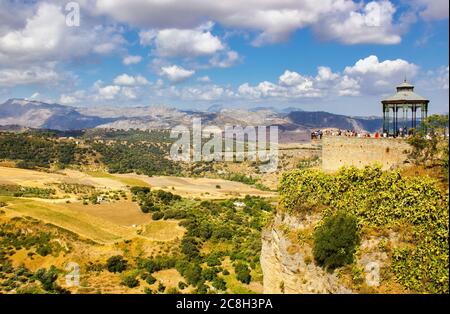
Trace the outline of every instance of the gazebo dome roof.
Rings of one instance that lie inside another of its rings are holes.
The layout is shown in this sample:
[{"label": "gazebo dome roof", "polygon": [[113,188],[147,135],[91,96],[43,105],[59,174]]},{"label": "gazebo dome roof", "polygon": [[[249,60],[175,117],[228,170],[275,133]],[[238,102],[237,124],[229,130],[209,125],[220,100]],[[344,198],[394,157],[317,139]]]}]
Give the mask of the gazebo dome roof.
[{"label": "gazebo dome roof", "polygon": [[414,85],[412,85],[405,80],[405,81],[396,87],[397,91],[395,94],[382,101],[383,103],[396,102],[394,103],[405,102],[424,102],[428,103],[430,101],[425,98],[421,96],[414,92]]},{"label": "gazebo dome roof", "polygon": [[407,82],[406,79],[401,84],[396,87],[398,91],[399,90],[403,90],[404,89],[409,90],[409,89],[413,90],[414,88],[414,86]]}]

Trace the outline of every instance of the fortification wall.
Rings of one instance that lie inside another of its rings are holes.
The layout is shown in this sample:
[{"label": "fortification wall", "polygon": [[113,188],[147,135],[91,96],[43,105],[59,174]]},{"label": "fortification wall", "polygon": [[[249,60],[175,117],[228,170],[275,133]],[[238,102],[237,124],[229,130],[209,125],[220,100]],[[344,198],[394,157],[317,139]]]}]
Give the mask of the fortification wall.
[{"label": "fortification wall", "polygon": [[343,136],[335,137],[324,137],[322,141],[322,169],[328,171],[334,171],[343,166],[351,166],[362,167],[376,163],[381,164],[383,169],[388,169],[402,165],[407,158],[407,156],[411,150],[411,146],[403,139],[383,138],[379,139],[371,138],[367,138],[347,137]]}]

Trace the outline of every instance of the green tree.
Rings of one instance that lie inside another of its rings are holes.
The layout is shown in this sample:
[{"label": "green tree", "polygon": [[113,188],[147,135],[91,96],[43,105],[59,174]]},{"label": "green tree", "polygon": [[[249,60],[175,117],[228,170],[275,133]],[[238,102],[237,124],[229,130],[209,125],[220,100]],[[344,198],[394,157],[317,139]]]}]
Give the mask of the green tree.
[{"label": "green tree", "polygon": [[359,243],[358,227],[356,218],[354,216],[341,212],[325,219],[324,222],[317,228],[314,234],[314,245],[313,254],[319,265],[332,269],[346,265],[353,262],[354,254]]},{"label": "green tree", "polygon": [[227,288],[226,283],[222,278],[218,277],[217,277],[213,280],[212,285],[212,286],[218,290],[225,291],[226,291]]},{"label": "green tree", "polygon": [[251,281],[250,269],[243,263],[239,262],[234,265],[236,275],[236,279],[242,282],[242,283],[249,284]]},{"label": "green tree", "polygon": [[139,281],[134,277],[136,276],[128,275],[130,276],[126,276],[121,283],[129,288],[133,288],[139,286]]},{"label": "green tree", "polygon": [[449,115],[440,115],[436,114],[430,116],[423,121],[418,131],[410,138],[407,141],[413,148],[409,157],[417,164],[429,162],[432,165],[441,165],[448,176],[448,143],[447,136],[449,121]]},{"label": "green tree", "polygon": [[107,269],[111,272],[118,273],[122,272],[126,269],[127,265],[127,260],[124,259],[123,256],[117,255],[118,256],[113,256],[108,259],[107,262]]}]

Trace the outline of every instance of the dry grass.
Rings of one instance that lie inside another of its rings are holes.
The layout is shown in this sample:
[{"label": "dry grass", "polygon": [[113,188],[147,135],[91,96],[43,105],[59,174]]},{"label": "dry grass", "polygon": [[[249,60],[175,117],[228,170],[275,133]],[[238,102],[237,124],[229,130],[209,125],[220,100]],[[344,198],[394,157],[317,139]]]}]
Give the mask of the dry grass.
[{"label": "dry grass", "polygon": [[43,188],[59,183],[66,183],[92,186],[104,190],[117,190],[126,188],[126,185],[117,178],[101,177],[95,177],[79,171],[73,170],[65,170],[57,173],[55,172],[47,172],[24,169],[4,167],[0,167],[0,184],[14,184],[18,185]]},{"label": "dry grass", "polygon": [[134,225],[142,225],[151,222],[151,216],[142,212],[137,204],[129,200],[125,201],[106,202],[95,205],[84,205],[80,202],[67,204],[64,206],[69,209],[91,215],[121,226],[126,226],[130,227]]},{"label": "dry grass", "polygon": [[26,199],[7,198],[8,209],[25,216],[30,216],[39,220],[56,225],[76,233],[83,237],[87,238],[100,243],[109,243],[134,234],[133,228],[128,228],[114,224],[106,220],[72,209],[68,208],[67,204],[56,204]]},{"label": "dry grass", "polygon": [[140,186],[149,187],[150,185],[146,182],[145,181],[138,178],[133,177],[129,175],[114,175],[109,173],[97,171],[86,171],[87,174],[95,178],[111,179],[112,180],[118,181],[128,186]]},{"label": "dry grass", "polygon": [[[208,199],[223,199],[235,197],[243,197],[248,194],[251,195],[265,197],[272,197],[276,194],[272,192],[261,191],[248,185],[239,182],[235,182],[222,179],[198,178],[163,176],[158,176],[150,177],[142,175],[128,174],[116,175],[117,177],[126,178],[139,179],[146,182],[153,188],[166,190],[184,197]],[[220,189],[216,187],[220,185]]]},{"label": "dry grass", "polygon": [[158,221],[152,221],[144,226],[144,229],[141,235],[152,240],[157,241],[171,241],[182,238],[185,232],[185,228],[178,226],[178,221],[172,220],[162,220]]},{"label": "dry grass", "polygon": [[179,273],[176,269],[166,269],[168,270],[164,270],[156,272],[152,274],[157,280],[157,282],[156,282],[149,287],[152,287],[154,291],[155,290],[156,290],[159,284],[160,283],[161,283],[168,288],[177,287],[180,281],[185,282],[185,280]]}]

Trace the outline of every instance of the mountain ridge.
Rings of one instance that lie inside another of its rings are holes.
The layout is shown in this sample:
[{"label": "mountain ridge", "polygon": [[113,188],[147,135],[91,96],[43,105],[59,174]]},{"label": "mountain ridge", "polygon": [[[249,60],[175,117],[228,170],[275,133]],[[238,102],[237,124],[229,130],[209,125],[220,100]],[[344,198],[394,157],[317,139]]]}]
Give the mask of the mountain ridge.
[{"label": "mountain ridge", "polygon": [[354,117],[321,111],[303,111],[294,107],[287,111],[276,111],[270,107],[261,107],[248,110],[242,109],[226,108],[222,106],[215,106],[214,111],[210,108],[206,111],[182,110],[162,105],[154,106],[126,107],[100,107],[92,108],[67,106],[55,103],[47,103],[35,100],[13,98],[0,105],[0,126],[8,126],[12,125],[23,127],[62,130],[62,131],[95,128],[130,129],[168,129],[180,125],[191,126],[193,118],[201,118],[204,125],[250,125],[254,126],[261,125],[277,125],[283,130],[289,131],[328,128],[351,129],[359,131],[375,132],[381,128],[382,119],[377,117]]}]

